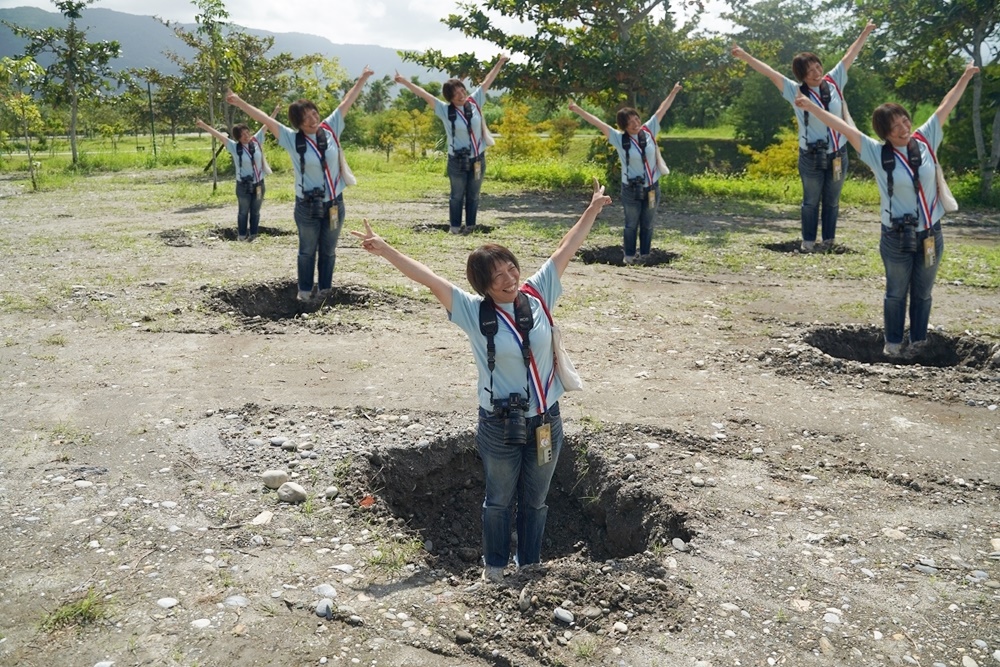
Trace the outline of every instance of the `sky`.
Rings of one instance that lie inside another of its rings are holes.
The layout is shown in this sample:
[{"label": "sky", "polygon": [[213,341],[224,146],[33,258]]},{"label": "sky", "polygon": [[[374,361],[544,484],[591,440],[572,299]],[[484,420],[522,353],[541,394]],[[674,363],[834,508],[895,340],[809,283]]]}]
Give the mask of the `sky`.
[{"label": "sky", "polygon": [[[497,53],[497,47],[490,43],[471,40],[456,31],[451,31],[439,20],[457,12],[458,0],[320,0],[316,2],[305,0],[225,0],[232,22],[245,27],[276,32],[299,32],[322,36],[337,44],[370,44],[401,50],[437,49],[448,55],[472,51],[485,60]],[[186,0],[99,0],[91,6],[139,15],[155,15],[164,19],[193,23],[197,10],[194,4]],[[57,7],[49,0],[0,0],[0,9],[32,5],[54,13]],[[718,16],[723,6],[722,0],[709,0],[707,13]],[[509,30],[516,30],[516,23],[503,26]],[[717,20],[714,29],[722,29]]]}]

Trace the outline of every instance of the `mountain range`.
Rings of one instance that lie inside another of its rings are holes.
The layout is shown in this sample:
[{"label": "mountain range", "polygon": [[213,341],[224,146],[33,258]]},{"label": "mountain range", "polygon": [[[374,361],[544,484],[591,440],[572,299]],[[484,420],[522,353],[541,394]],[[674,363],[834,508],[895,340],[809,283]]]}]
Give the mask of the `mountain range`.
[{"label": "mountain range", "polygon": [[[87,8],[77,25],[86,30],[87,42],[116,40],[121,44],[122,56],[111,63],[115,70],[151,67],[165,74],[178,74],[178,67],[165,54],[172,51],[186,59],[192,59],[194,52],[176,37],[173,30],[151,16],[141,16],[100,8]],[[356,77],[366,65],[370,66],[378,77],[398,71],[408,78],[418,77],[423,81],[443,80],[447,78],[443,73],[432,71],[402,60],[396,50],[384,46],[335,44],[323,37],[300,33],[279,33],[243,28],[249,34],[274,38],[272,55],[286,51],[297,57],[316,53],[337,58],[350,77]],[[61,14],[31,7],[0,9],[0,21],[23,27],[37,29],[66,26],[67,22]],[[0,57],[13,57],[22,54],[25,40],[14,35],[5,23],[0,23]],[[45,67],[52,61],[40,56],[38,60]],[[194,24],[179,24],[192,31],[198,27]]]}]

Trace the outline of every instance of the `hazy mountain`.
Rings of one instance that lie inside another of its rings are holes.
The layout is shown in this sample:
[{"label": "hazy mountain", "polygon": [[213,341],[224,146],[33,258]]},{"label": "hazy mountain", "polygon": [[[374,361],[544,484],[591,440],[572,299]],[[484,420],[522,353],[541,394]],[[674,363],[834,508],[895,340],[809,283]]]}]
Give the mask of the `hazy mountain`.
[{"label": "hazy mountain", "polygon": [[[150,16],[141,16],[99,8],[87,8],[78,24],[87,31],[87,41],[117,40],[122,46],[122,57],[112,62],[115,70],[150,67],[167,74],[177,74],[178,68],[166,57],[165,52],[175,52],[188,60],[194,53],[176,37],[172,30]],[[422,81],[443,80],[447,78],[443,73],[429,71],[411,63],[402,62],[395,49],[380,46],[335,44],[323,37],[299,33],[275,33],[261,30],[245,29],[249,34],[275,37],[273,53],[288,52],[295,56],[318,53],[326,57],[336,57],[351,77],[357,76],[367,63],[379,77],[387,74],[392,75],[398,69],[405,77],[419,76]],[[0,9],[0,20],[16,25],[31,28],[65,27],[67,23],[61,14],[30,7]],[[7,26],[0,22],[0,57],[22,54],[25,41],[15,36]],[[186,29],[195,30],[196,24],[182,24]],[[39,61],[44,66],[50,63],[40,56]]]}]

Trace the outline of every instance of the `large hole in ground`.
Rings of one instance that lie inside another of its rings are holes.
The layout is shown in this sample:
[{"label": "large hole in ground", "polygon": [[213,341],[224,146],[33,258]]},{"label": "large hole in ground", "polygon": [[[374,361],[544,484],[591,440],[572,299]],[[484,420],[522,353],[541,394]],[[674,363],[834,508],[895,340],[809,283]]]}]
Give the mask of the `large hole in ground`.
[{"label": "large hole in ground", "polygon": [[[207,236],[218,238],[227,241],[238,241],[238,230],[234,227],[216,227],[207,232]],[[265,226],[258,227],[258,237],[263,236],[272,236],[277,237],[297,234],[297,231]]]},{"label": "large hole in ground", "polygon": [[961,366],[978,369],[986,368],[994,352],[992,344],[968,336],[954,337],[929,330],[926,347],[915,354],[909,354],[905,344],[902,357],[889,358],[883,354],[884,336],[882,329],[874,327],[821,327],[811,331],[804,336],[805,342],[833,357],[866,363],[919,364],[924,366],[941,367]]},{"label": "large hole in ground", "polygon": [[[657,479],[641,479],[650,468],[638,466],[625,473],[595,447],[589,447],[596,435],[566,435],[547,501],[549,507],[542,553],[543,561],[578,553],[597,562],[640,554],[654,544],[669,544],[674,537],[691,540],[684,512],[677,510],[659,493]],[[481,568],[481,511],[484,494],[483,467],[477,456],[473,433],[465,433],[418,448],[392,448],[373,453],[371,463],[377,472],[374,483],[390,512],[432,543],[437,566],[455,573]]]},{"label": "large hole in ground", "polygon": [[831,246],[825,246],[817,242],[812,251],[801,251],[801,242],[800,238],[795,240],[760,244],[764,248],[774,252],[794,254],[856,254],[856,251],[845,245],[836,243]]},{"label": "large hole in ground", "polygon": [[[597,248],[585,248],[578,251],[577,256],[586,264],[605,264],[613,266],[625,266],[622,246],[608,246]],[[679,258],[679,254],[653,248],[647,257],[641,259],[637,257],[635,263],[631,266],[655,266],[669,264]]]},{"label": "large hole in ground", "polygon": [[360,285],[334,285],[325,295],[314,291],[312,300],[306,301],[297,301],[298,288],[296,282],[266,282],[215,291],[211,296],[213,309],[222,312],[234,311],[246,318],[261,318],[274,321],[294,318],[300,315],[338,306],[363,307],[393,304],[396,298]]},{"label": "large hole in ground", "polygon": [[[442,224],[420,223],[414,226],[413,230],[418,233],[450,233],[451,226],[446,223]],[[463,233],[468,234],[485,235],[493,232],[493,227],[488,225],[478,224],[470,228],[468,227],[463,228]]]}]

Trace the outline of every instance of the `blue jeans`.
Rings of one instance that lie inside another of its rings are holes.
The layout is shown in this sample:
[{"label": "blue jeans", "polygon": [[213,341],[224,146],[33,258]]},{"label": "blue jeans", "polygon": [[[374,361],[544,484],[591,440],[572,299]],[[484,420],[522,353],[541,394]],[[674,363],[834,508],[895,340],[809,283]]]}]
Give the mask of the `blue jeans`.
[{"label": "blue jeans", "polygon": [[884,300],[884,322],[886,343],[902,344],[907,303],[909,297],[910,343],[926,340],[928,324],[932,303],[932,289],[943,253],[944,245],[940,222],[931,227],[935,241],[936,261],[933,267],[924,267],[923,239],[927,236],[926,231],[918,235],[918,251],[911,253],[901,251],[900,233],[883,227],[880,243],[880,252],[886,272],[886,288]]},{"label": "blue jeans", "polygon": [[479,454],[483,462],[486,482],[486,491],[482,510],[484,559],[487,566],[504,567],[509,561],[511,517],[516,508],[517,548],[516,561],[519,567],[540,562],[540,553],[548,509],[546,498],[563,443],[563,431],[558,402],[550,407],[548,414],[551,425],[553,452],[552,460],[544,466],[538,466],[536,450],[535,429],[542,422],[538,416],[527,419],[527,440],[524,446],[504,445],[504,419],[480,408],[476,442]]},{"label": "blue jeans", "polygon": [[464,207],[467,228],[475,226],[477,216],[480,192],[486,167],[484,153],[477,159],[480,169],[478,178],[476,178],[474,169],[471,164],[469,169],[465,171],[461,170],[463,161],[449,154],[447,170],[450,182],[449,213],[449,220],[451,228],[460,228],[462,224],[462,215]]},{"label": "blue jeans", "polygon": [[238,201],[238,215],[237,220],[238,232],[239,236],[257,235],[259,226],[260,212],[265,190],[263,181],[259,182],[260,196],[256,196],[256,187],[249,183],[241,181],[236,184],[236,193]]},{"label": "blue jeans", "polygon": [[641,256],[648,255],[651,250],[651,244],[657,207],[660,200],[660,194],[658,182],[653,184],[653,190],[655,194],[655,205],[650,208],[644,187],[634,187],[626,183],[622,183],[621,194],[625,217],[625,224],[623,236],[624,253],[626,257],[635,257],[638,235],[638,251]]},{"label": "blue jeans", "polygon": [[[841,171],[839,179],[834,180],[833,155],[822,156],[800,149],[798,166],[803,188],[803,199],[801,209],[801,219],[802,241],[815,242],[820,218],[822,221],[822,240],[832,242],[835,238],[836,228],[839,211],[839,201],[848,165],[847,151],[843,150],[840,154],[841,160]],[[822,216],[820,217],[820,204],[822,204]]]},{"label": "blue jeans", "polygon": [[[318,287],[322,290],[331,288],[336,256],[336,246],[345,216],[345,211],[342,194],[333,201],[319,202],[314,203],[301,198],[296,198],[294,218],[298,231],[299,243],[297,265],[298,291],[311,291],[314,284],[314,272],[318,263]],[[337,209],[335,225],[330,221],[330,212],[333,207]]]}]

